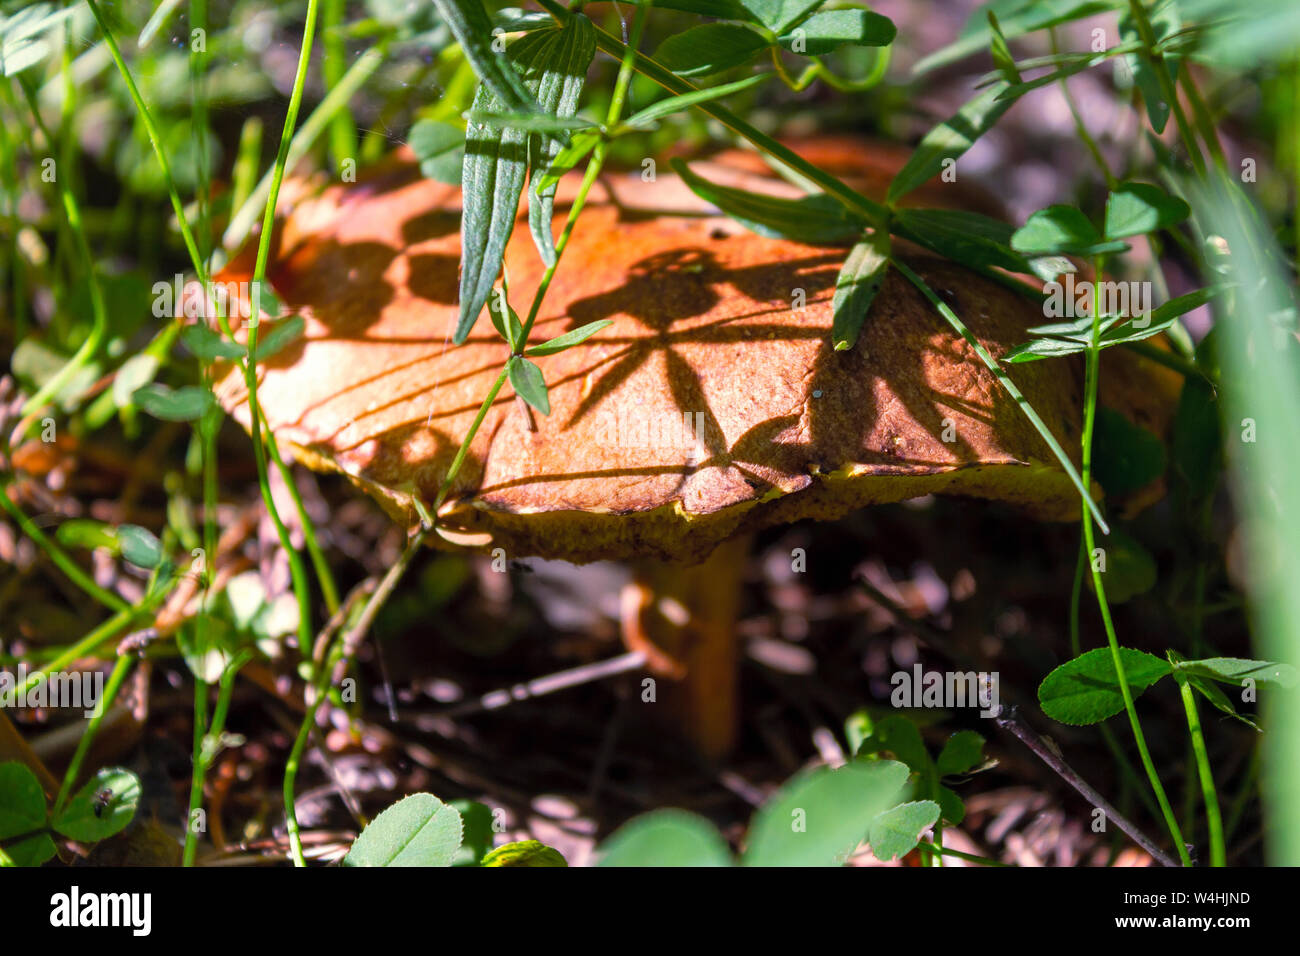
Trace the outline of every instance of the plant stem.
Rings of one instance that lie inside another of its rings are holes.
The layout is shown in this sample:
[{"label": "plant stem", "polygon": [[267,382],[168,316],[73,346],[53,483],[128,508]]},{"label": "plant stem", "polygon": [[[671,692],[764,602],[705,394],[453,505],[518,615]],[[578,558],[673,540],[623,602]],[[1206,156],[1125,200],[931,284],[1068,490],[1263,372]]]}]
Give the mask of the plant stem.
[{"label": "plant stem", "polygon": [[1185,711],[1203,797],[1210,842],[1211,867],[1223,867],[1226,863],[1226,853],[1222,818],[1218,799],[1191,683],[1175,669],[1175,673]]},{"label": "plant stem", "polygon": [[8,491],[12,479],[0,480],[0,505],[17,523],[21,531],[43,550],[53,563],[78,587],[91,597],[112,610],[124,612],[131,606],[119,596],[102,588],[92,580],[58,544],[42,532],[18,505],[9,498]]},{"label": "plant stem", "polygon": [[288,557],[299,611],[298,633],[300,645],[304,652],[310,645],[311,632],[309,591],[301,558],[293,545],[287,528],[278,513],[269,483],[266,448],[262,439],[260,410],[257,398],[257,368],[256,350],[260,320],[260,295],[268,265],[276,205],[304,87],[312,47],[319,0],[309,0],[296,75],[288,106],[263,218],[252,282],[251,316],[247,326],[247,347],[245,377],[250,422],[249,431],[253,438],[254,454],[261,494],[282,546]]},{"label": "plant stem", "polygon": [[[1092,557],[1095,553],[1095,540],[1089,498],[1082,509],[1082,523],[1094,588],[1124,705],[1143,765],[1183,865],[1190,866],[1191,861],[1173,812],[1150,755],[1136,711],[1105,594],[1101,573]],[[1097,257],[1094,266],[1095,282],[1092,307],[1093,326],[1090,344],[1086,354],[1083,433],[1082,438],[1082,473],[1085,483],[1091,480],[1092,442],[1096,416],[1101,318],[1101,278],[1103,274],[1104,257]]]},{"label": "plant stem", "polygon": [[57,816],[64,806],[73,786],[80,775],[82,765],[102,721],[112,704],[133,663],[131,657],[122,654],[117,660],[101,697],[97,702],[95,710],[80,740],[66,771],[54,804],[52,816]]},{"label": "plant stem", "polygon": [[160,587],[137,605],[125,608],[97,626],[78,642],[69,646],[38,670],[30,672],[23,684],[15,688],[5,697],[0,697],[0,708],[9,706],[19,694],[29,691],[47,678],[50,672],[62,670],[79,658],[94,654],[101,645],[152,612],[165,598],[170,588]]},{"label": "plant stem", "polygon": [[1087,478],[1080,475],[1054,436],[1013,381],[949,306],[932,291],[924,280],[899,259],[891,259],[890,263],[920,290],[951,326],[967,343],[999,382],[1034,426],[1081,495],[1085,509],[1094,515],[1099,526],[1108,533],[1108,527],[1098,507],[1087,490],[1090,486]]},{"label": "plant stem", "polygon": [[[99,350],[106,336],[108,325],[107,312],[82,223],[79,206],[69,183],[72,163],[68,162],[66,169],[56,170],[55,177],[66,220],[84,270],[89,288],[92,313],[92,325],[91,330],[75,353],[24,405],[22,411],[25,419],[33,417],[48,405],[60,391],[90,360]],[[56,142],[43,120],[35,94],[29,86],[20,79],[19,84],[27,98],[35,122],[51,150],[56,149]],[[25,426],[19,426],[20,434],[26,431]]]}]

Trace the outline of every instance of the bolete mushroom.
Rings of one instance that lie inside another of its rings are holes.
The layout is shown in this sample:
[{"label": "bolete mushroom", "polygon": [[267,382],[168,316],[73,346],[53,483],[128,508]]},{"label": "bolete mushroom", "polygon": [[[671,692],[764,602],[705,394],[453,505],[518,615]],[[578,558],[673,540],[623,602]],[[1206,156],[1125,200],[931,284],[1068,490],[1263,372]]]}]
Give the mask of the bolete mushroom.
[{"label": "bolete mushroom", "polygon": [[[832,292],[846,250],[759,237],[718,215],[670,175],[650,184],[635,176],[607,176],[594,192],[545,299],[532,341],[538,343],[582,324],[608,318],[614,324],[578,347],[539,360],[550,388],[551,415],[536,417],[504,391],[492,405],[438,518],[432,544],[583,562],[610,558],[636,562],[637,582],[624,596],[624,633],[661,678],[663,708],[702,754],[716,757],[731,748],[736,734],[737,594],[746,536],[755,529],[804,518],[831,519],[863,506],[940,493],[1006,501],[1046,519],[1077,519],[1079,495],[1038,434],[984,366],[911,284],[890,270],[854,349],[836,352],[830,342]],[[456,348],[459,190],[421,177],[408,155],[397,155],[356,185],[334,186],[299,202],[277,225],[268,277],[286,308],[306,319],[304,338],[265,362],[258,391],[266,422],[277,440],[311,468],[344,473],[401,521],[415,522],[415,502],[432,503],[459,445],[510,350],[485,320]],[[1024,340],[1042,315],[1031,301],[953,263],[917,254],[908,263],[961,315],[995,356]],[[1065,448],[1077,446],[1082,375],[1066,362],[1014,366],[1011,375]],[[1154,365],[1127,355],[1109,367],[1107,387],[1121,377],[1140,380],[1121,411],[1160,430],[1170,385]],[[543,270],[532,243],[517,232],[506,258],[512,300],[529,301]],[[222,404],[247,427],[244,380],[232,370],[217,385]],[[216,279],[223,284],[249,280],[253,253],[245,249]],[[763,178],[745,159],[729,167],[736,178]]]}]

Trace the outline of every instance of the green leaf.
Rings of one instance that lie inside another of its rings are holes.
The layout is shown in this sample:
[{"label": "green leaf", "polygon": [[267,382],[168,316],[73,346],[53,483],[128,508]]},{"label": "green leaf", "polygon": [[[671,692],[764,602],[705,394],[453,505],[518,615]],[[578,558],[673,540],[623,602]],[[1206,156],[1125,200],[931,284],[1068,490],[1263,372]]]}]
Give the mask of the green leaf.
[{"label": "green leaf", "polygon": [[638,817],[620,828],[601,845],[599,863],[600,867],[724,867],[732,865],[731,854],[726,843],[713,825],[700,816],[682,810],[656,810]]},{"label": "green leaf", "polygon": [[[587,71],[594,57],[596,48],[595,28],[587,17],[573,13],[564,24],[552,58],[540,81],[537,92],[541,108],[560,122],[573,117],[576,112]],[[556,256],[552,226],[555,185],[531,190],[528,195],[530,230],[542,261],[549,267],[555,264]],[[534,177],[550,167],[563,148],[564,140],[555,136],[532,136],[529,141],[529,165]]]},{"label": "green leaf", "polygon": [[[1170,105],[1166,102],[1157,71],[1160,67],[1144,53],[1126,54],[1124,59],[1141,94],[1153,130],[1158,134],[1163,133],[1170,114]],[[1152,4],[1145,14],[1153,30],[1157,44],[1179,31],[1181,24],[1177,3],[1165,1]],[[1131,8],[1123,8],[1120,13],[1118,25],[1121,44],[1142,44],[1141,35],[1132,18]],[[1164,68],[1170,81],[1176,82],[1181,58],[1171,54],[1164,54]]]},{"label": "green leaf", "polygon": [[258,342],[256,350],[256,358],[258,362],[265,361],[302,336],[305,328],[305,319],[301,316],[293,316],[274,323],[265,337]]},{"label": "green leaf", "polygon": [[720,19],[750,19],[750,13],[736,0],[651,0],[651,5],[656,8],[675,10]]},{"label": "green leaf", "polygon": [[418,162],[422,175],[448,185],[460,185],[465,143],[464,131],[447,123],[428,119],[416,122],[409,133],[409,144]]},{"label": "green leaf", "polygon": [[238,343],[227,339],[206,325],[202,324],[192,324],[184,327],[180,333],[181,343],[195,356],[206,363],[222,359],[228,360],[237,359],[246,355],[246,349]]},{"label": "green leaf", "polygon": [[134,404],[155,418],[166,421],[192,421],[202,416],[214,402],[213,394],[209,389],[196,386],[185,386],[174,390],[160,383],[152,383],[134,392],[131,399]]},{"label": "green leaf", "polygon": [[1117,239],[1151,233],[1174,226],[1190,216],[1190,206],[1180,198],[1170,196],[1157,186],[1135,182],[1126,182],[1111,193],[1107,201],[1105,219],[1105,234],[1107,239]]},{"label": "green leaf", "polygon": [[1203,499],[1214,492],[1218,485],[1223,467],[1223,447],[1221,439],[1221,409],[1214,389],[1206,380],[1189,375],[1184,382],[1175,418],[1171,443],[1172,473],[1180,478],[1194,501]]},{"label": "green leaf", "polygon": [[983,4],[973,12],[954,43],[930,54],[915,65],[914,72],[920,74],[957,61],[987,48],[992,38],[986,12],[991,10],[996,12],[1003,35],[1010,39],[1053,26],[1112,10],[1116,4],[1111,0],[997,0]]},{"label": "green leaf", "polygon": [[751,866],[839,866],[867,836],[872,819],[895,805],[910,772],[905,764],[881,759],[877,761],[855,761],[834,770],[820,768],[796,777],[757,812],[750,828],[749,843],[742,862]]},{"label": "green leaf", "polygon": [[738,0],[739,4],[751,15],[745,19],[752,19],[778,34],[782,33],[821,5],[822,0]]},{"label": "green leaf", "polygon": [[140,352],[130,357],[118,370],[113,380],[112,395],[114,404],[118,409],[131,405],[133,392],[152,382],[161,362],[157,357],[146,352]]},{"label": "green leaf", "polygon": [[[24,834],[42,830],[47,826],[46,800],[38,779],[31,769],[19,762],[0,763],[0,844]],[[47,832],[40,832],[21,841],[6,846],[4,851],[18,866],[38,866],[55,855],[55,847]]]},{"label": "green leaf", "polygon": [[1010,243],[1014,229],[1010,225],[977,213],[958,210],[910,209],[899,209],[894,216],[894,229],[896,233],[952,260],[976,269],[998,267],[1020,272],[1029,272],[1030,266],[1026,259],[1012,249]]},{"label": "green leaf", "polygon": [[481,866],[486,867],[567,867],[567,861],[557,850],[537,840],[527,840],[505,844],[492,850],[482,859]]},{"label": "green leaf", "polygon": [[769,196],[715,184],[692,172],[682,160],[674,158],[671,165],[692,191],[759,235],[771,238],[784,238],[811,244],[837,243],[856,238],[867,225],[863,220],[852,218],[839,202],[823,194],[791,199]]},{"label": "green leaf", "polygon": [[489,297],[488,304],[489,315],[493,325],[509,346],[512,353],[517,352],[522,334],[522,324],[517,314],[507,301],[504,290],[498,289]]},{"label": "green leaf", "polygon": [[956,114],[927,133],[904,166],[895,176],[888,189],[887,200],[891,206],[903,196],[940,173],[948,159],[954,160],[968,150],[978,138],[990,129],[1010,106],[1012,101],[999,100],[999,95],[1008,87],[1004,81],[990,87],[965,104]]},{"label": "green leaf", "polygon": [[952,735],[945,744],[936,761],[936,769],[940,777],[967,773],[983,761],[984,738],[977,732],[969,730],[963,730]]},{"label": "green leaf", "polygon": [[157,537],[147,529],[133,524],[124,524],[117,527],[115,535],[122,557],[131,563],[143,568],[150,569],[157,567],[163,561],[164,553],[161,543]]},{"label": "green leaf", "polygon": [[492,50],[492,25],[480,0],[434,0],[439,16],[448,26],[459,43],[466,58],[484,87],[503,110],[515,112],[535,112],[539,108],[530,89],[526,87],[518,74],[507,65],[505,58]]},{"label": "green leaf", "polygon": [[516,394],[528,404],[544,415],[550,415],[550,410],[548,392],[543,373],[537,365],[527,359],[516,356],[512,356],[508,363],[508,375],[510,383]]},{"label": "green leaf", "polygon": [[913,721],[902,715],[892,715],[878,721],[870,738],[862,743],[858,751],[859,759],[874,755],[889,754],[906,765],[910,771],[919,775],[921,791],[928,794],[931,784],[936,780],[936,768],[921,736],[919,728]]},{"label": "green leaf", "polygon": [[533,189],[540,193],[550,190],[564,174],[570,171],[590,153],[601,140],[602,131],[598,129],[578,131],[570,138],[570,142],[559,151],[543,175],[539,176],[534,173]]},{"label": "green leaf", "polygon": [[466,121],[489,126],[540,133],[565,133],[578,130],[598,128],[596,124],[588,120],[571,117],[567,118],[535,113],[524,114],[516,113],[503,113],[475,110],[471,110],[465,114]]},{"label": "green leaf", "polygon": [[[543,135],[516,128],[470,122],[467,127],[463,167],[462,258],[459,319],[452,341],[461,345],[480,316],[500,269],[518,211],[519,199],[530,163],[535,173],[548,165],[553,152],[543,157]],[[514,40],[506,50],[512,70],[530,96],[537,94],[543,97],[548,115],[564,109],[574,113],[586,66],[578,67],[589,39],[594,44],[591,23],[581,16],[571,16],[563,29],[541,29]],[[553,189],[529,199],[530,228],[543,259],[554,254],[550,239],[549,212]],[[477,91],[471,113],[524,113],[541,109],[542,103],[514,110],[485,85]]]},{"label": "green leaf", "polygon": [[889,18],[862,8],[849,8],[816,13],[779,38],[780,46],[802,55],[815,56],[827,54],[846,44],[863,47],[883,47],[892,43],[896,34],[896,27]]},{"label": "green leaf", "polygon": [[343,866],[424,867],[450,866],[462,841],[462,819],[456,810],[429,793],[416,793],[401,799],[376,816],[357,838],[343,861]]},{"label": "green leaf", "polygon": [[117,833],[128,825],[134,816],[140,799],[141,791],[139,779],[132,771],[118,767],[101,770],[70,799],[52,823],[53,828],[68,838],[83,842],[99,841]]},{"label": "green leaf", "polygon": [[1098,407],[1096,423],[1093,474],[1110,498],[1121,497],[1144,487],[1164,474],[1166,463],[1164,445],[1157,436],[1111,408]]},{"label": "green leaf", "polygon": [[1066,205],[1054,205],[1033,213],[1024,226],[1014,232],[1010,243],[1013,249],[1027,255],[1074,255],[1087,257],[1129,248],[1124,243],[1103,241],[1093,225],[1079,209]]},{"label": "green leaf", "polygon": [[659,119],[686,109],[697,104],[723,98],[765,82],[776,74],[770,72],[754,75],[738,81],[665,98],[638,112],[622,123],[624,127],[638,129],[647,128]]},{"label": "green leaf", "polygon": [[1022,82],[1022,78],[1005,36],[1002,31],[996,13],[991,9],[987,9],[987,15],[990,32],[990,44],[991,54],[995,65],[1002,77],[1008,84],[1015,85]]},{"label": "green leaf", "polygon": [[475,801],[461,799],[448,802],[460,814],[462,821],[462,841],[453,859],[452,866],[479,867],[484,857],[491,852],[494,839],[494,826],[493,811],[485,805]]},{"label": "green leaf", "polygon": [[218,682],[233,658],[232,650],[239,643],[233,639],[232,628],[227,621],[214,615],[209,618],[204,627],[189,625],[179,629],[176,636],[177,646],[187,667],[196,678],[211,683]]},{"label": "green leaf", "polygon": [[58,527],[56,533],[57,540],[66,547],[91,549],[96,548],[105,548],[115,553],[120,552],[120,543],[111,526],[103,522],[87,519],[71,519],[61,523]]},{"label": "green leaf", "polygon": [[929,800],[903,803],[880,814],[871,821],[867,839],[873,854],[878,860],[889,861],[911,852],[919,843],[920,834],[926,829],[934,825],[940,814],[940,804]]},{"label": "green leaf", "polygon": [[[1054,720],[1071,725],[1085,725],[1097,723],[1124,710],[1124,705],[1110,649],[1105,647],[1091,650],[1061,665],[1048,674],[1038,688],[1038,698],[1044,712]],[[1135,698],[1154,683],[1171,672],[1171,664],[1144,651],[1128,648],[1119,648],[1128,684]]]},{"label": "green leaf", "polygon": [[[1157,570],[1154,559],[1142,545],[1129,535],[1117,529],[1113,529],[1101,546],[1105,556],[1105,569],[1103,573],[1103,583],[1108,603],[1112,605],[1123,603],[1135,596],[1147,592],[1156,584]],[[1093,580],[1090,574],[1086,579],[1089,589],[1094,590]]]},{"label": "green leaf", "polygon": [[839,273],[832,302],[833,312],[832,339],[834,350],[839,351],[849,349],[855,344],[867,317],[872,303],[883,282],[889,259],[889,237],[882,232],[860,241],[853,247]]},{"label": "green leaf", "polygon": [[859,752],[864,742],[870,738],[874,730],[874,723],[869,713],[865,710],[859,710],[848,717],[845,722],[845,736],[849,746],[849,752],[856,756]]},{"label": "green leaf", "polygon": [[654,57],[662,66],[679,75],[689,77],[704,76],[747,63],[768,47],[769,41],[750,27],[732,23],[708,23],[669,36],[655,51]]},{"label": "green leaf", "polygon": [[1282,663],[1236,658],[1219,657],[1184,661],[1174,666],[1185,673],[1239,686],[1247,679],[1260,683],[1275,684],[1288,689],[1295,687],[1297,683],[1297,669],[1291,665]]},{"label": "green leaf", "polygon": [[613,320],[600,320],[583,325],[578,328],[562,334],[539,345],[531,347],[526,350],[527,355],[543,357],[561,352],[569,348],[576,346],[605,328],[613,324]]}]

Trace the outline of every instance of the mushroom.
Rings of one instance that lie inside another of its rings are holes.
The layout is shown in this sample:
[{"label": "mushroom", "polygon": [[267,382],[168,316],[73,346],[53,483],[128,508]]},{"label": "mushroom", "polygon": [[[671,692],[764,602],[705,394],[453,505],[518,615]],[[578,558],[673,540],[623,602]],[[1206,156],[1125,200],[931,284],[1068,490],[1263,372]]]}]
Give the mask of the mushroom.
[{"label": "mushroom", "polygon": [[[614,323],[582,345],[539,360],[550,388],[551,414],[536,417],[504,391],[491,407],[440,514],[432,545],[581,562],[610,559],[634,562],[635,580],[623,596],[624,638],[661,682],[659,709],[705,757],[719,757],[734,744],[737,727],[735,619],[747,538],[756,529],[805,518],[832,519],[868,505],[938,493],[1008,501],[1045,520],[1078,519],[1078,493],[1034,429],[984,366],[911,284],[890,270],[854,349],[835,352],[830,343],[831,295],[846,250],[757,237],[707,207],[674,177],[661,174],[654,183],[610,175],[595,188],[541,309],[533,343],[601,318]],[[313,469],[340,472],[376,498],[395,519],[414,524],[417,502],[432,503],[465,434],[509,351],[485,320],[461,347],[449,345],[457,314],[459,190],[421,177],[409,154],[397,154],[356,185],[336,185],[298,203],[278,224],[268,277],[284,306],[305,318],[305,337],[264,363],[258,398],[275,439]],[[994,356],[1023,341],[1042,315],[1029,300],[956,264],[912,254],[906,261],[970,324]],[[1077,446],[1082,388],[1080,370],[1065,362],[1013,366],[1011,375],[1065,448]],[[1123,378],[1127,415],[1160,430],[1177,383],[1147,360],[1127,355],[1108,365],[1106,388]],[[512,299],[528,302],[543,272],[531,240],[517,232],[505,259]],[[772,181],[744,155],[714,158],[710,174],[749,184]],[[232,369],[217,384],[222,405],[248,427],[244,380]],[[252,248],[239,253],[215,280],[222,284],[250,279]]]}]

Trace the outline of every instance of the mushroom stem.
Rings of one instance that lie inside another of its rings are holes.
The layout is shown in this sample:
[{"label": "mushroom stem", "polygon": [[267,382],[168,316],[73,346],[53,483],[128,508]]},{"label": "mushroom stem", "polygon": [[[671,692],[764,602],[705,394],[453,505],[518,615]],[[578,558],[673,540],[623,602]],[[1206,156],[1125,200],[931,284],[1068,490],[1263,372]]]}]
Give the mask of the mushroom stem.
[{"label": "mushroom stem", "polygon": [[742,576],[753,535],[743,534],[724,542],[704,562],[696,565],[643,560],[633,564],[633,578],[622,594],[622,636],[629,650],[643,652],[651,674],[662,681],[655,695],[663,722],[678,733],[702,756],[713,761],[724,757],[736,743],[739,716],[737,686],[738,640],[736,625]]}]

